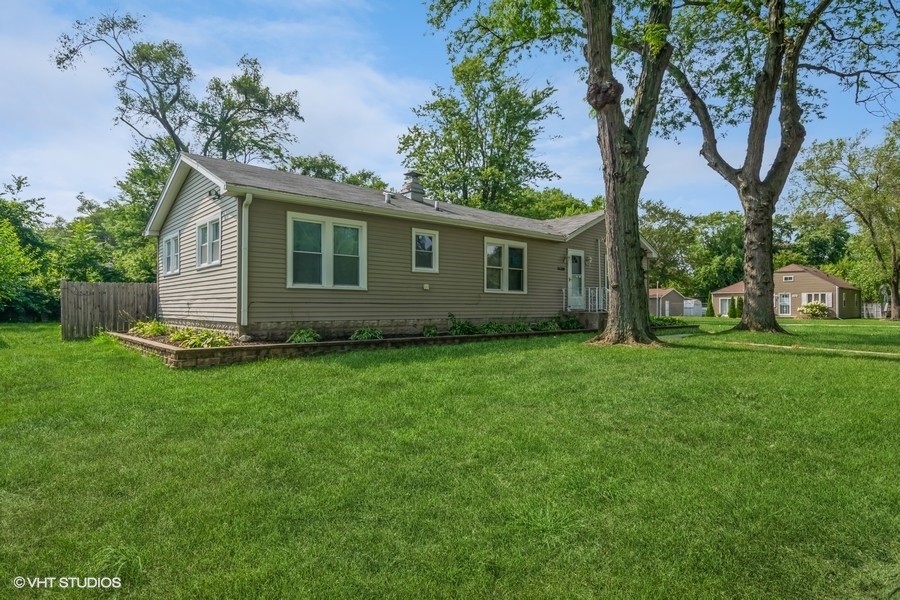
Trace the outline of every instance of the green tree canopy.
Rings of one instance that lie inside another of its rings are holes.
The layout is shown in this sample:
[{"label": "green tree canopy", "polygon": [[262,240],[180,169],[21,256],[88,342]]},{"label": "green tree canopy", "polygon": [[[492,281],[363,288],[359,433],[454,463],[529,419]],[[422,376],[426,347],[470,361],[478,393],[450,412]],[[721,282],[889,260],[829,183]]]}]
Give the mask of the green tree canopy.
[{"label": "green tree canopy", "polygon": [[884,140],[880,144],[866,145],[867,131],[852,139],[840,139],[813,144],[806,152],[798,169],[797,181],[800,191],[794,201],[801,207],[830,211],[838,216],[850,215],[869,245],[883,284],[889,285],[893,319],[900,319],[900,121],[894,121],[887,128]]},{"label": "green tree canopy", "polygon": [[498,211],[503,210],[504,203],[520,195],[529,184],[558,178],[548,165],[535,157],[535,144],[544,131],[543,122],[558,113],[557,106],[549,101],[555,90],[551,86],[529,91],[525,80],[490,67],[481,58],[471,57],[453,67],[454,86],[447,90],[439,86],[432,91],[432,100],[412,110],[418,122],[399,138],[399,151],[404,157],[404,165],[419,172],[427,194],[439,200]]},{"label": "green tree canopy", "polygon": [[61,34],[53,57],[58,68],[64,70],[74,68],[85,52],[98,46],[113,54],[113,63],[105,69],[114,79],[119,102],[116,121],[130,128],[141,145],[149,144],[154,152],[166,154],[172,164],[178,152],[186,151],[246,162],[258,159],[273,162],[283,156],[287,145],[297,140],[289,128],[297,121],[302,121],[296,90],[275,95],[263,82],[260,63],[255,59],[244,56],[238,62],[239,72],[227,80],[213,77],[207,85],[205,98],[199,99],[191,92],[195,74],[180,44],[167,39],[158,43],[136,39],[142,32],[142,20],[138,17],[111,13],[73,23],[72,32]]},{"label": "green tree canopy", "polygon": [[369,188],[384,190],[388,189],[388,184],[372,171],[364,169],[351,173],[348,167],[340,163],[331,155],[321,153],[317,155],[292,156],[285,160],[280,168],[291,172],[313,177]]}]

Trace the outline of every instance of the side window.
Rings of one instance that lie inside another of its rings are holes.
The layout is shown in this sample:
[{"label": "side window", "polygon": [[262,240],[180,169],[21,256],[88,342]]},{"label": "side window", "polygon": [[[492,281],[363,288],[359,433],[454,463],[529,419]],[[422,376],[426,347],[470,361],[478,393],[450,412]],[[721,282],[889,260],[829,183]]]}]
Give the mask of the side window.
[{"label": "side window", "polygon": [[209,266],[219,264],[220,260],[221,235],[220,226],[220,218],[216,217],[199,225],[197,229],[197,263],[198,267]]},{"label": "side window", "polygon": [[180,246],[179,234],[178,233],[165,237],[162,242],[162,252],[163,256],[162,265],[163,275],[171,275],[179,273],[180,267]]},{"label": "side window", "polygon": [[413,228],[412,231],[412,272],[438,272],[438,232]]}]

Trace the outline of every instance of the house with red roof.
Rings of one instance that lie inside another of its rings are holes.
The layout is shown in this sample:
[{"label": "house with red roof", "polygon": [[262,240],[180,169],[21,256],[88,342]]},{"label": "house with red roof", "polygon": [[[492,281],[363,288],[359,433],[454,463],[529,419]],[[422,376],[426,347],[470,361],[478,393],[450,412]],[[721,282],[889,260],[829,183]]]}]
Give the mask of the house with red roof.
[{"label": "house with red roof", "polygon": [[[828,306],[830,317],[844,319],[861,317],[862,298],[860,289],[849,282],[812,267],[795,264],[790,264],[775,271],[773,303],[777,317],[802,317],[799,308],[811,302],[820,302]],[[739,282],[712,292],[712,299],[714,311],[717,316],[727,316],[729,300],[733,297],[743,296],[745,291],[744,282]]]}]

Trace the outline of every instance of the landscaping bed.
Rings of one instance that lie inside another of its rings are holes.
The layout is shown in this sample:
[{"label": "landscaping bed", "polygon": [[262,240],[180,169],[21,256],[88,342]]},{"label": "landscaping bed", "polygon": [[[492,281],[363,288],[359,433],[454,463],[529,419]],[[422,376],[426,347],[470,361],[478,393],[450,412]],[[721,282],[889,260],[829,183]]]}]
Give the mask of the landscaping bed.
[{"label": "landscaping bed", "polygon": [[159,337],[152,339],[129,334],[110,332],[106,334],[119,340],[127,347],[149,354],[161,357],[168,366],[175,368],[200,368],[248,362],[270,358],[289,358],[365,349],[390,348],[424,345],[453,344],[511,338],[523,338],[574,333],[592,333],[587,329],[539,331],[490,334],[422,336],[361,340],[346,339],[299,343],[284,343],[238,342],[234,345],[204,348],[185,348],[166,343]]}]

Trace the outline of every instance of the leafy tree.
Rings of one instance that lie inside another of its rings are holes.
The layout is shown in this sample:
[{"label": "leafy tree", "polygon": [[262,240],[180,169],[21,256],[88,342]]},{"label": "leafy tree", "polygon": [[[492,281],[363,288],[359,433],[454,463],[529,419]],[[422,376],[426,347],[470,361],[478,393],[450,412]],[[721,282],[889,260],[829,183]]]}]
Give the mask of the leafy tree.
[{"label": "leafy tree", "polygon": [[728,212],[716,212],[701,216],[694,217],[692,234],[694,241],[687,251],[687,258],[693,273],[693,287],[690,294],[702,297],[714,290],[733,284],[741,279],[743,258],[743,226],[741,214],[732,210]]},{"label": "leafy tree", "polygon": [[29,285],[28,277],[37,270],[38,265],[27,253],[21,244],[16,230],[7,218],[0,216],[0,315],[4,315],[13,309],[22,305],[24,296]]},{"label": "leafy tree", "polygon": [[404,165],[420,173],[423,186],[429,195],[439,200],[498,211],[509,198],[519,195],[528,184],[559,177],[546,164],[534,158],[535,143],[543,133],[543,122],[557,113],[557,106],[548,102],[555,90],[550,86],[527,92],[527,82],[520,77],[508,76],[479,58],[471,57],[453,67],[454,86],[448,90],[438,86],[432,92],[432,100],[412,110],[418,122],[399,138],[399,152],[404,155]]},{"label": "leafy tree", "polygon": [[[835,77],[842,88],[854,91],[856,102],[887,108],[892,91],[897,89],[900,70],[898,10],[892,0],[826,1],[788,3],[784,0],[767,0],[756,2],[688,2],[681,5],[672,23],[672,38],[678,42],[668,67],[672,82],[682,93],[683,101],[663,104],[661,122],[666,133],[692,122],[699,125],[703,136],[701,153],[711,168],[735,187],[744,209],[745,229],[744,281],[747,287],[747,308],[738,327],[753,330],[782,331],[775,320],[772,298],[774,294],[772,220],[777,202],[805,139],[804,121],[822,114],[824,77]],[[747,123],[747,145],[742,164],[731,164],[718,150],[723,128],[728,128]],[[767,136],[777,128],[777,147],[766,170],[764,164]],[[636,53],[640,50],[638,39],[621,44]]]},{"label": "leafy tree", "polygon": [[852,139],[839,139],[811,145],[798,169],[800,191],[797,201],[800,205],[851,215],[870,247],[882,279],[889,286],[891,302],[891,319],[900,320],[900,121],[895,121],[888,126],[884,142],[874,146],[865,146],[867,131]]},{"label": "leafy tree", "polygon": [[238,61],[239,73],[226,81],[214,77],[208,84],[205,98],[199,101],[190,90],[196,76],[180,45],[170,40],[154,43],[134,39],[143,32],[141,18],[126,14],[122,16],[111,13],[73,23],[72,32],[61,34],[53,57],[58,68],[64,70],[74,68],[86,50],[101,47],[112,53],[115,60],[106,70],[114,79],[119,102],[116,121],[130,128],[141,145],[148,144],[154,152],[166,154],[173,163],[178,152],[191,150],[208,155],[248,162],[255,159],[273,161],[283,155],[285,146],[296,139],[289,129],[295,120],[301,120],[296,91],[275,95],[263,84],[260,65],[255,59],[244,56]]},{"label": "leafy tree", "polygon": [[19,242],[26,250],[39,253],[45,251],[46,245],[42,233],[45,225],[44,220],[49,216],[44,209],[43,198],[27,198],[22,196],[29,185],[27,177],[13,175],[10,182],[3,185],[0,191],[0,218],[5,219],[14,230]]},{"label": "leafy tree", "polygon": [[668,208],[662,201],[645,199],[640,202],[640,232],[651,244],[659,255],[650,262],[647,274],[650,282],[660,282],[663,287],[675,287],[683,293],[691,293],[693,289],[693,270],[689,260],[689,252],[695,240],[694,218],[677,210]]},{"label": "leafy tree", "polygon": [[112,266],[111,247],[97,239],[94,227],[91,223],[76,219],[62,231],[55,248],[49,252],[50,268],[55,280],[86,281],[87,282],[108,281],[116,279]]},{"label": "leafy tree", "polygon": [[602,208],[602,198],[596,200],[590,205],[572,195],[557,188],[549,188],[542,190],[524,189],[518,194],[503,201],[499,209],[502,212],[542,220],[558,218],[591,212]]},{"label": "leafy tree", "polygon": [[331,155],[321,153],[317,155],[295,156],[289,157],[281,167],[287,171],[304,175],[353,185],[381,190],[386,190],[389,185],[371,170],[361,170],[351,173],[347,167],[340,163]]},{"label": "leafy tree", "polygon": [[[632,5],[620,15],[614,38],[613,15],[615,7],[612,0],[583,0],[579,3],[571,1],[490,0],[474,3],[469,0],[430,0],[429,21],[439,29],[455,24],[450,41],[451,51],[493,57],[499,65],[534,51],[557,52],[569,59],[583,59],[587,77],[587,100],[595,115],[603,168],[606,205],[606,239],[611,290],[609,314],[605,330],[596,340],[608,343],[649,342],[655,339],[649,324],[649,303],[644,282],[643,253],[638,232],[638,203],[640,190],[647,173],[644,164],[664,74],[672,52],[668,34],[673,8],[669,0],[654,0]],[[624,88],[613,73],[613,42],[630,33],[637,42],[640,67],[630,106],[625,106],[623,99]]]}]

